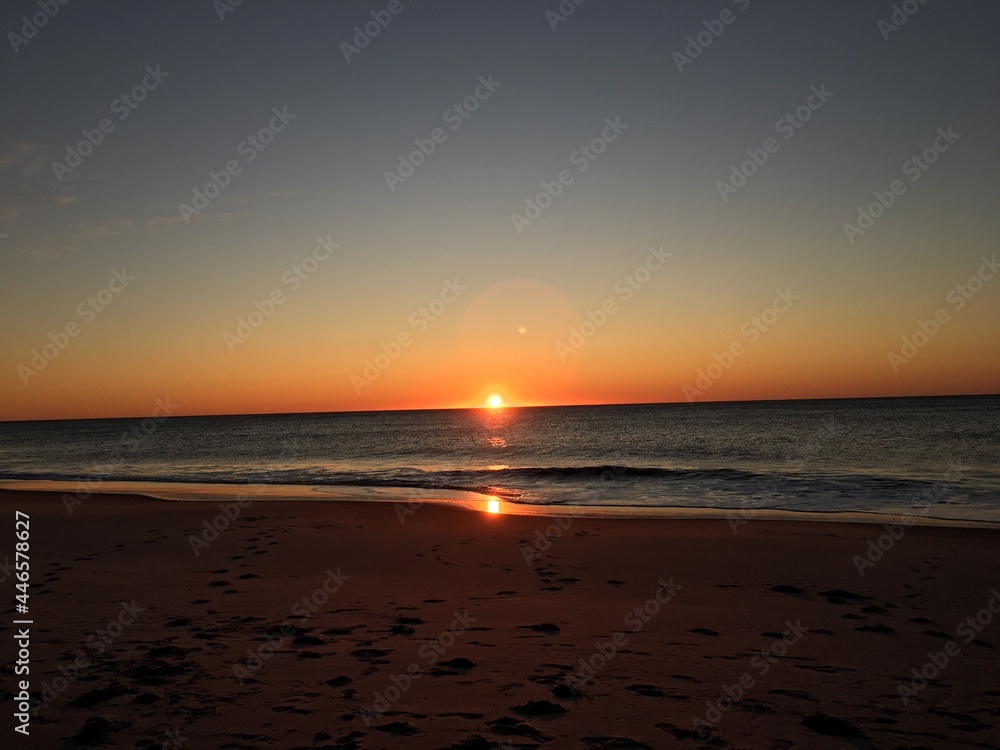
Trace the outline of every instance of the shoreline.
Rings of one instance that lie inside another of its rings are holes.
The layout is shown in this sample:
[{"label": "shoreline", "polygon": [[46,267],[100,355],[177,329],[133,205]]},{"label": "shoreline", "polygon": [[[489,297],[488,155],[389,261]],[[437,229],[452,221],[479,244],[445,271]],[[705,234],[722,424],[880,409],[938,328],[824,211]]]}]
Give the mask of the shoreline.
[{"label": "shoreline", "polygon": [[80,491],[80,483],[60,480],[0,480],[0,492],[65,493],[75,497],[70,504],[78,504],[98,495],[139,495],[152,499],[176,502],[218,502],[246,496],[256,501],[289,503],[302,502],[364,502],[401,504],[410,508],[427,503],[458,507],[469,511],[558,518],[677,520],[727,520],[735,527],[757,521],[793,521],[823,523],[892,524],[948,528],[1000,529],[1000,520],[947,518],[918,512],[911,514],[858,511],[815,511],[743,507],[639,506],[532,504],[513,502],[469,491],[400,488],[308,485],[102,481],[94,491]]}]

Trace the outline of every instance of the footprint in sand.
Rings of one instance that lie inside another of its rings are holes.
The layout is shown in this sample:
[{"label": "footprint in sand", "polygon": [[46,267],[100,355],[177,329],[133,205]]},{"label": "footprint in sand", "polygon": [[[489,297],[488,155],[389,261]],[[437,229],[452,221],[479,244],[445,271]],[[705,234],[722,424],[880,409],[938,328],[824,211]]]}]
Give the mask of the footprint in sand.
[{"label": "footprint in sand", "polygon": [[430,672],[431,675],[436,677],[462,675],[466,674],[477,665],[473,662],[465,657],[457,657],[450,660],[442,662],[438,662],[435,669]]},{"label": "footprint in sand", "polygon": [[561,705],[547,700],[533,700],[510,708],[517,715],[542,719],[547,719],[558,718],[568,713],[568,709]]},{"label": "footprint in sand", "polygon": [[126,694],[125,688],[118,684],[112,684],[105,688],[91,690],[72,701],[68,704],[75,708],[89,708],[99,704]]},{"label": "footprint in sand", "polygon": [[300,715],[307,715],[312,714],[310,710],[292,706],[282,705],[272,707],[272,711],[282,713],[288,713]]},{"label": "footprint in sand", "polygon": [[380,649],[364,648],[351,651],[350,655],[360,661],[372,664],[387,664],[391,662],[387,659],[382,658],[394,652],[392,649]]},{"label": "footprint in sand", "polygon": [[407,722],[393,722],[381,725],[374,726],[377,731],[398,736],[411,736],[417,734],[420,730],[415,726]]},{"label": "footprint in sand", "polygon": [[809,665],[795,664],[795,668],[826,674],[834,674],[840,672],[855,672],[855,669],[846,667],[835,667],[827,665]]},{"label": "footprint in sand", "polygon": [[707,739],[709,735],[706,733],[704,738],[697,730],[688,729],[666,722],[661,722],[655,725],[656,728],[672,736],[677,739]]},{"label": "footprint in sand", "polygon": [[637,695],[645,697],[661,697],[664,695],[663,691],[653,685],[647,684],[634,684],[626,687],[627,690]]},{"label": "footprint in sand", "polygon": [[893,634],[895,631],[890,627],[880,624],[873,625],[864,625],[854,628],[856,631],[860,632],[884,634]]},{"label": "footprint in sand", "polygon": [[500,746],[479,734],[473,734],[448,746],[442,750],[506,750],[507,746]]},{"label": "footprint in sand", "polygon": [[828,589],[820,592],[820,596],[824,597],[828,604],[837,605],[846,605],[857,604],[859,601],[867,598],[853,592],[837,589]]},{"label": "footprint in sand", "polygon": [[703,684],[703,682],[693,677],[687,675],[677,674],[669,675],[675,679],[695,684]]},{"label": "footprint in sand", "polygon": [[625,737],[603,736],[585,736],[580,739],[589,750],[609,750],[613,748],[615,750],[655,750],[650,745]]},{"label": "footprint in sand", "polygon": [[323,639],[315,636],[307,635],[300,635],[293,639],[291,644],[293,647],[316,646],[326,645],[326,641]]},{"label": "footprint in sand", "polygon": [[553,687],[551,691],[554,697],[562,699],[575,700],[583,697],[583,692],[576,688],[566,683],[562,683]]},{"label": "footprint in sand", "polygon": [[715,637],[720,634],[716,631],[710,629],[698,627],[699,628],[693,628],[688,631],[689,632],[709,636]]},{"label": "footprint in sand", "polygon": [[360,625],[356,625],[354,626],[335,628],[329,628],[322,631],[322,635],[349,635],[356,629],[364,627]]},{"label": "footprint in sand", "polygon": [[820,713],[809,716],[803,719],[800,723],[812,731],[823,735],[837,737],[853,737],[860,738],[865,736],[861,730],[850,722],[838,717]]},{"label": "footprint in sand", "polygon": [[553,739],[532,726],[513,717],[505,717],[507,716],[485,723],[492,733],[504,736],[514,736],[532,740],[538,742],[547,742]]},{"label": "footprint in sand", "polygon": [[91,717],[85,720],[83,727],[70,739],[78,745],[87,745],[92,746],[106,743],[110,735],[131,727],[131,722],[109,720],[102,717]]},{"label": "footprint in sand", "polygon": [[784,584],[781,584],[770,587],[770,592],[798,595],[806,595],[805,590],[797,586]]},{"label": "footprint in sand", "polygon": [[552,635],[560,632],[560,627],[552,623],[541,623],[527,626],[519,626],[519,629],[528,629],[537,632],[543,633],[547,635]]},{"label": "footprint in sand", "polygon": [[775,688],[768,691],[772,694],[790,697],[813,703],[819,703],[820,701],[807,692],[799,690]]}]

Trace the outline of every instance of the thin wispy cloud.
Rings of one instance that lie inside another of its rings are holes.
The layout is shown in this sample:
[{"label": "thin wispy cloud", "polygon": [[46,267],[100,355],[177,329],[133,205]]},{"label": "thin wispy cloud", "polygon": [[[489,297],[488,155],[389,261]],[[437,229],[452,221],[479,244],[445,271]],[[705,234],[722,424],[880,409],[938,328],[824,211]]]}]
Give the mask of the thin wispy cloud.
[{"label": "thin wispy cloud", "polygon": [[15,143],[6,142],[0,138],[0,170],[10,170],[26,175],[35,175],[47,165],[46,150],[41,144],[24,141]]}]

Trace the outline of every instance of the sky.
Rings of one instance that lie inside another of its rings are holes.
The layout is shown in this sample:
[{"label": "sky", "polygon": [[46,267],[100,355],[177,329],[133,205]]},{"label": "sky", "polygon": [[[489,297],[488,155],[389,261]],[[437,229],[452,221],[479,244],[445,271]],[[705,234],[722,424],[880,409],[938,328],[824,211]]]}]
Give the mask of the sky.
[{"label": "sky", "polygon": [[794,4],[753,0],[654,3],[629,1],[335,2],[203,1],[57,5],[15,0],[0,9],[0,316],[0,420],[147,416],[168,402],[176,415],[481,406],[492,393],[522,405],[700,401],[996,393],[1000,381],[997,177],[1000,4],[987,0],[895,3],[848,0]]}]

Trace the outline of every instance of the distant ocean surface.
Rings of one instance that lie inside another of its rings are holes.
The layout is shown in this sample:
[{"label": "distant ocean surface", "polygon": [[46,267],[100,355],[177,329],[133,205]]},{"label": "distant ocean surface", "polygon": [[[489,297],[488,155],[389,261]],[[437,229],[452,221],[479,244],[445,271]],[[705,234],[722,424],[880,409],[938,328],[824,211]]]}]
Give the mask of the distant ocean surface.
[{"label": "distant ocean surface", "polygon": [[550,505],[717,508],[881,512],[965,520],[1000,520],[1000,397],[967,397],[523,408],[172,418],[156,422],[133,419],[0,423],[0,477],[4,479],[298,485],[318,495],[339,486],[469,491],[516,503]]}]

